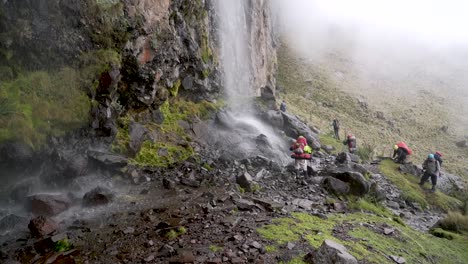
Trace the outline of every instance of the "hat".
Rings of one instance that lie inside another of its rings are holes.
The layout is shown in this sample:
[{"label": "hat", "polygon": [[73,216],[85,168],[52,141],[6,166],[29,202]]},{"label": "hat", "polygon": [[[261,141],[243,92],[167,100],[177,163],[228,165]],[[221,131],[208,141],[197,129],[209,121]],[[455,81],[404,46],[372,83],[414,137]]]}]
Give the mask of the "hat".
[{"label": "hat", "polygon": [[393,148],[395,150],[397,150],[399,148],[398,145],[394,145]]},{"label": "hat", "polygon": [[429,154],[428,157],[428,159],[434,159],[434,155],[433,154]]}]

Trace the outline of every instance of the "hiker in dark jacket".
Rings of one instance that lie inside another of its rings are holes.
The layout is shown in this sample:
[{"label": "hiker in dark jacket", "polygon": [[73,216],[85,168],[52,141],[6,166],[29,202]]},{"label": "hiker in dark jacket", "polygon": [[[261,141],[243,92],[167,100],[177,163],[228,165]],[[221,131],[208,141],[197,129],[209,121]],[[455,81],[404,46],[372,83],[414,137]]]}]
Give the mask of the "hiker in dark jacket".
[{"label": "hiker in dark jacket", "polygon": [[394,148],[394,152],[392,157],[396,163],[404,164],[406,160],[407,156],[408,155],[409,155],[408,151],[404,148],[400,147],[397,146],[399,145],[395,145]]},{"label": "hiker in dark jacket", "polygon": [[348,134],[347,139],[344,141],[343,142],[344,145],[348,145],[348,149],[350,153],[355,153],[357,149],[356,139],[354,135],[350,134]]},{"label": "hiker in dark jacket", "polygon": [[430,178],[431,178],[432,185],[432,189],[430,190],[434,191],[436,190],[437,178],[440,172],[440,165],[438,161],[435,158],[433,154],[429,154],[427,159],[424,162],[422,166],[424,171],[424,173],[419,184],[421,186],[423,186],[426,181]]},{"label": "hiker in dark jacket", "polygon": [[280,109],[282,112],[286,112],[286,101],[285,103],[284,99],[280,105]]},{"label": "hiker in dark jacket", "polygon": [[334,134],[336,139],[340,140],[339,133],[340,126],[340,122],[336,119],[335,118],[332,122],[332,125],[334,130]]}]

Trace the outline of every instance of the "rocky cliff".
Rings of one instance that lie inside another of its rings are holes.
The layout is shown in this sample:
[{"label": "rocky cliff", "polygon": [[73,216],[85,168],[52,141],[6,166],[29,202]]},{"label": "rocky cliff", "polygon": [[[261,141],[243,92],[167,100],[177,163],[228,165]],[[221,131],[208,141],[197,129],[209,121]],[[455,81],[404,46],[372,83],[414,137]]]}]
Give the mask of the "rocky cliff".
[{"label": "rocky cliff", "polygon": [[[144,140],[167,146],[166,142],[188,139],[179,124],[175,124],[173,120],[199,118],[201,112],[216,108],[225,91],[221,79],[220,53],[218,27],[221,18],[215,9],[215,1],[146,0],[22,1],[1,1],[0,6],[0,51],[2,90],[9,91],[0,95],[3,111],[0,121],[3,125],[0,141],[7,142],[1,161],[13,160],[16,152],[46,149],[47,153],[60,152],[59,157],[69,157],[75,161],[78,155],[87,161],[87,150],[89,145],[126,156],[137,157]],[[245,14],[249,39],[250,60],[246,62],[253,71],[253,88],[259,96],[261,87],[268,86],[274,91],[276,63],[276,39],[273,29],[268,1],[246,1]],[[88,138],[86,143],[74,144],[73,150],[49,150],[63,148],[66,141],[61,139],[65,134],[74,137],[74,142],[81,142],[78,138]],[[18,96],[31,90],[35,94],[29,98]],[[17,160],[20,165],[32,159],[30,154],[27,158]],[[37,90],[38,78],[45,83],[41,89]],[[57,99],[50,95],[62,91]],[[85,127],[78,135],[76,129]],[[82,162],[78,167],[85,166],[88,162]],[[34,103],[37,99],[46,103]]]}]

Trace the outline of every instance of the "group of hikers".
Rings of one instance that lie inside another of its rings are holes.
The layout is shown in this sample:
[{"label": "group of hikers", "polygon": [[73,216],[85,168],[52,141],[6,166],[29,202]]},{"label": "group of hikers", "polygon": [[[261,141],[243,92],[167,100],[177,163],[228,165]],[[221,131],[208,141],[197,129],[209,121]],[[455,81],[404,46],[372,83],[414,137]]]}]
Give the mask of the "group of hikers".
[{"label": "group of hikers", "polygon": [[[307,167],[307,161],[312,159],[312,148],[308,145],[307,140],[304,136],[299,136],[295,141],[290,148],[292,152],[291,156],[295,161],[294,165],[296,178],[300,176],[300,171],[302,170],[305,177],[310,176]],[[422,167],[424,172],[420,180],[419,185],[422,187],[426,181],[430,178],[432,183],[431,191],[436,191],[437,178],[441,176],[442,154],[439,150],[435,152],[428,155],[427,159],[423,162]],[[405,164],[408,156],[412,154],[412,150],[403,142],[400,142],[393,146],[394,151],[392,157],[395,162],[401,164]],[[357,149],[356,137],[352,134],[349,133],[342,144],[347,145],[349,153],[355,153]],[[332,125],[334,132],[334,137],[338,140],[340,140],[339,134],[340,126],[339,120],[335,119],[332,121]],[[286,112],[286,105],[284,101],[280,105],[280,110]]]}]

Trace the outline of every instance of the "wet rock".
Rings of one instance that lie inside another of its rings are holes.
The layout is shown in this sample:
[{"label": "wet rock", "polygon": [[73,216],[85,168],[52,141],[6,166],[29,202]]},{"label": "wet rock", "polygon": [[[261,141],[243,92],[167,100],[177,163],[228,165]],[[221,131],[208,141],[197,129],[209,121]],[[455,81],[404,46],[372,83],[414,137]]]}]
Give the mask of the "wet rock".
[{"label": "wet rock", "polygon": [[35,242],[34,244],[34,248],[39,254],[43,254],[54,250],[55,243],[69,238],[68,237],[65,233],[61,233]]},{"label": "wet rock", "polygon": [[177,253],[173,247],[167,244],[165,244],[159,248],[158,252],[158,256],[161,257],[169,257],[173,256]]},{"label": "wet rock", "polygon": [[246,173],[241,174],[236,177],[236,183],[246,191],[248,192],[252,192],[255,183],[253,180],[251,176],[248,172],[244,172]]},{"label": "wet rock", "polygon": [[284,121],[283,124],[283,129],[288,137],[296,138],[300,135],[304,136],[311,147],[315,150],[320,150],[321,146],[317,135],[303,122],[297,118],[297,116],[292,115],[285,112],[281,112]]},{"label": "wet rock", "polygon": [[169,263],[171,264],[188,263],[192,263],[195,261],[195,257],[191,251],[187,250],[180,250],[178,253],[178,255],[169,259]]},{"label": "wet rock", "polygon": [[239,210],[248,211],[252,210],[258,207],[252,202],[248,200],[244,199],[237,199],[233,201],[236,206],[237,206]]},{"label": "wet rock", "polygon": [[350,189],[349,188],[349,192],[354,195],[364,195],[368,193],[370,188],[370,184],[367,181],[362,174],[353,171],[347,167],[333,167],[335,168],[330,168],[323,173],[332,176],[337,179],[348,184]]},{"label": "wet rock", "polygon": [[182,178],[180,182],[182,184],[186,186],[197,188],[199,188],[201,185],[200,181],[196,180],[195,178],[189,177],[187,178]]},{"label": "wet rock", "polygon": [[313,202],[309,200],[305,199],[294,199],[291,203],[299,207],[307,210],[311,210],[312,208]]},{"label": "wet rock", "polygon": [[272,147],[270,142],[269,141],[267,136],[263,134],[261,134],[256,137],[255,142],[256,143],[258,148],[263,149],[268,149]]},{"label": "wet rock", "polygon": [[345,212],[347,208],[346,204],[344,203],[333,203],[333,207],[336,212]]},{"label": "wet rock", "polygon": [[406,263],[406,260],[402,257],[398,256],[390,255],[390,257],[395,263],[402,264]]},{"label": "wet rock", "polygon": [[255,179],[257,181],[258,181],[262,179],[267,175],[268,175],[268,171],[264,168],[263,168],[256,174]]},{"label": "wet rock", "polygon": [[12,214],[11,214],[4,217],[0,220],[0,233],[5,232],[3,231],[11,230],[17,227],[24,226],[28,223],[28,219],[24,217],[22,217]]},{"label": "wet rock", "polygon": [[423,172],[422,168],[418,166],[411,163],[407,163],[399,166],[400,173],[401,172],[405,174],[408,174],[416,176],[422,176]]},{"label": "wet rock", "polygon": [[339,153],[336,157],[336,162],[340,163],[344,163],[351,160],[351,157],[350,159],[349,153],[346,152],[343,152]]},{"label": "wet rock", "polygon": [[34,154],[34,150],[28,145],[24,143],[18,142],[7,142],[0,144],[0,163],[2,166],[11,167],[24,168],[24,166],[29,164],[32,160]]},{"label": "wet rock", "polygon": [[175,183],[173,181],[166,178],[163,178],[163,187],[166,189],[174,189],[175,187]]},{"label": "wet rock", "polygon": [[143,141],[144,141],[147,130],[144,126],[139,123],[132,121],[129,125],[128,130],[129,128],[129,135],[130,141],[128,146],[130,151],[133,155],[137,153],[140,149]]},{"label": "wet rock", "polygon": [[282,116],[280,111],[270,110],[263,115],[263,117],[264,119],[273,126],[275,127],[282,128],[283,126],[283,116]]},{"label": "wet rock", "polygon": [[108,189],[100,186],[86,193],[83,198],[82,205],[86,207],[99,206],[104,205],[112,201],[114,197],[114,194]]},{"label": "wet rock", "polygon": [[102,151],[94,150],[88,150],[88,157],[93,160],[103,165],[112,169],[118,169],[127,166],[128,162],[127,158],[123,157],[123,156],[112,153]]},{"label": "wet rock", "polygon": [[37,194],[28,197],[28,202],[27,206],[33,214],[37,215],[54,216],[68,209],[71,205],[71,201],[66,195],[62,194]]},{"label": "wet rock", "polygon": [[439,178],[438,176],[437,187],[438,189],[443,192],[447,194],[450,194],[454,192],[461,191],[465,190],[466,187],[464,182],[462,178],[456,175],[444,172],[443,172]]},{"label": "wet rock", "polygon": [[56,222],[49,218],[44,216],[39,216],[37,217],[32,219],[28,225],[28,227],[32,235],[37,237],[41,237],[52,233],[59,228]]},{"label": "wet rock", "polygon": [[325,177],[322,182],[322,184],[323,188],[332,193],[338,196],[341,195],[350,193],[349,192],[350,188],[348,184],[342,181],[332,177]]},{"label": "wet rock", "polygon": [[280,211],[284,206],[285,205],[267,199],[253,198],[252,201],[260,205],[270,211]]},{"label": "wet rock", "polygon": [[344,246],[338,243],[331,240],[326,239],[312,257],[312,262],[308,263],[335,264],[358,264],[356,258],[349,254]]},{"label": "wet rock", "polygon": [[27,201],[27,196],[31,195],[40,183],[40,179],[37,177],[31,177],[22,180],[7,188],[11,190],[8,197],[14,201],[22,203]]}]

